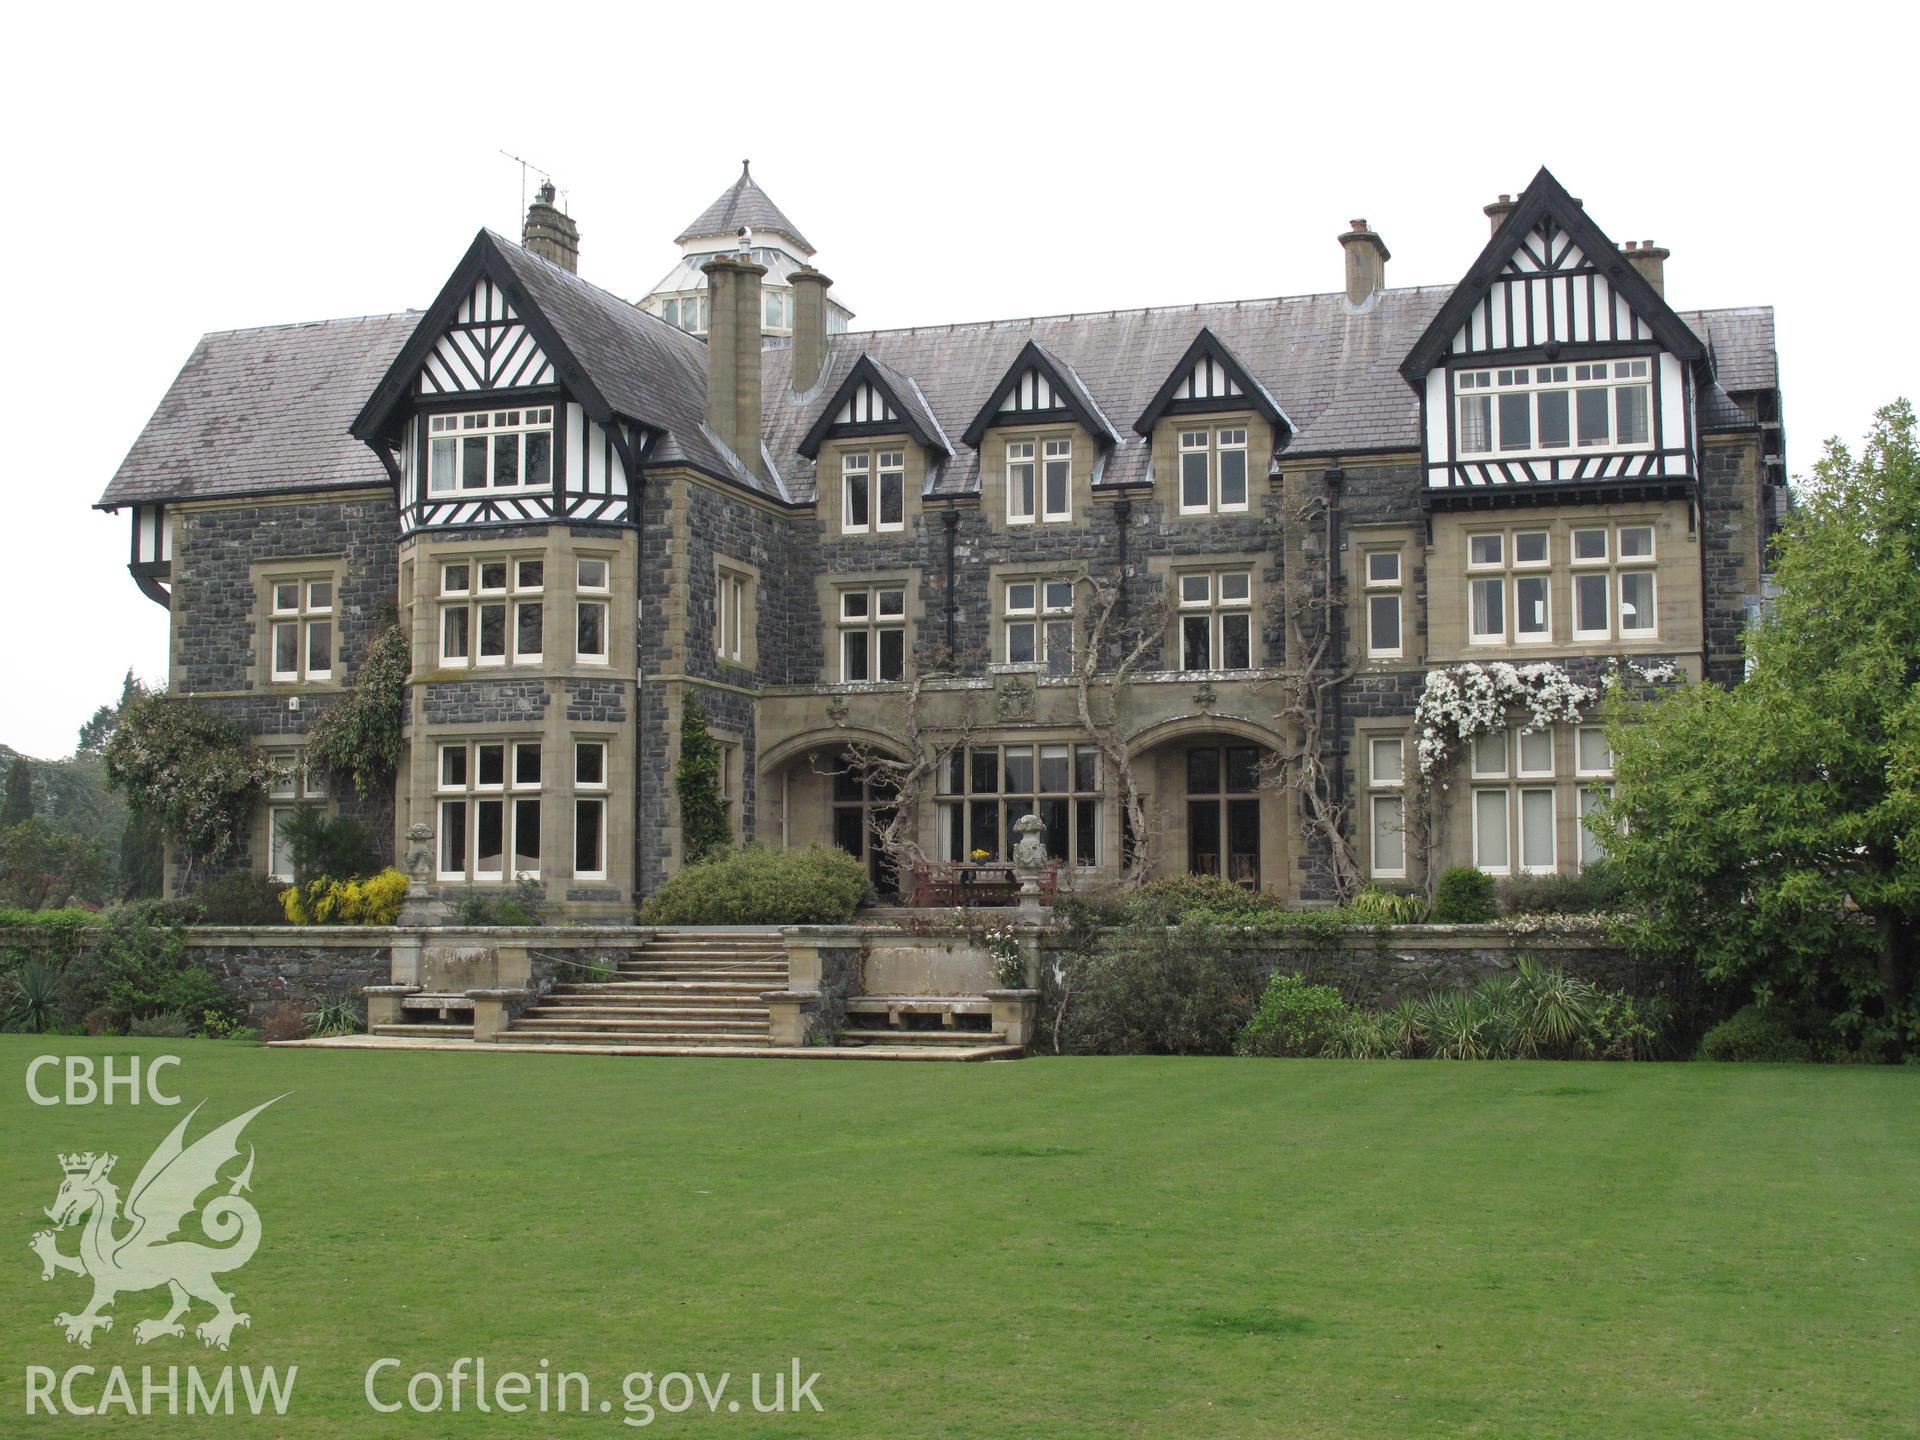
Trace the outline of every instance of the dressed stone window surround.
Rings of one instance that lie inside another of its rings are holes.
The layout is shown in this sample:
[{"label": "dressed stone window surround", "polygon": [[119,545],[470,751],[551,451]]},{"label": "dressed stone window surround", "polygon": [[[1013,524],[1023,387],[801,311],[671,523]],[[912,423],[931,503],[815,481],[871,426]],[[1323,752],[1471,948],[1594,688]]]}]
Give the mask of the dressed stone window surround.
[{"label": "dressed stone window surround", "polygon": [[440,742],[436,748],[436,792],[439,823],[436,871],[439,880],[507,884],[520,877],[539,879],[541,864],[541,799],[544,759],[541,741],[503,737]]},{"label": "dressed stone window surround", "polygon": [[1243,424],[1212,427],[1190,426],[1178,430],[1178,511],[1182,516],[1215,513],[1246,513],[1250,508],[1249,429]]},{"label": "dressed stone window surround", "polygon": [[437,558],[439,663],[442,668],[491,667],[540,663],[545,653],[545,561],[540,555],[489,554]]},{"label": "dressed stone window surround", "polygon": [[261,666],[270,683],[278,685],[332,683],[337,675],[338,621],[340,610],[340,567],[337,561],[324,560],[270,567],[256,574],[256,587],[264,620],[260,640]]}]

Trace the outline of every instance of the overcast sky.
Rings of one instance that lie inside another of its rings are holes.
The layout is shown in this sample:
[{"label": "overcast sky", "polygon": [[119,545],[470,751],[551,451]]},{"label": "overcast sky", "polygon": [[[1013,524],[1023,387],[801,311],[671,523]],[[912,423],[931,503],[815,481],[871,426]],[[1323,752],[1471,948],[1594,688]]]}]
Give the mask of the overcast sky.
[{"label": "overcast sky", "polygon": [[1613,19],[1592,7],[1056,6],[1020,5],[815,7],[461,6],[436,17],[425,7],[30,7],[11,24],[14,60],[1,102],[10,154],[5,391],[16,405],[13,447],[33,462],[11,478],[0,574],[0,741],[41,757],[69,754],[78,724],[134,671],[164,681],[166,617],[126,575],[129,518],[90,510],[201,332],[424,306],[482,225],[517,237],[523,179],[502,148],[551,170],[582,230],[582,274],[629,298],[644,294],[674,263],[673,237],[752,160],[755,176],[815,245],[862,328],[1337,290],[1343,281],[1338,231],[1364,215],[1392,248],[1388,284],[1454,283],[1487,238],[1481,206],[1548,165],[1616,241],[1651,238],[1668,247],[1667,296],[1677,307],[1775,306],[1791,470],[1802,473],[1830,433],[1857,439],[1880,403],[1920,392],[1911,256],[1915,222],[1912,7],[1630,6]]}]

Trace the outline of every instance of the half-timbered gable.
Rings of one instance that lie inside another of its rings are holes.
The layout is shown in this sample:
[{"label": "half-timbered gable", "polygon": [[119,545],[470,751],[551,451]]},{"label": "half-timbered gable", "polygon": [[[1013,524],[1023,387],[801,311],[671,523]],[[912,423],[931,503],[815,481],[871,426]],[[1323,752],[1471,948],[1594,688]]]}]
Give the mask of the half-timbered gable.
[{"label": "half-timbered gable", "polygon": [[951,455],[951,446],[914,381],[870,355],[862,352],[820,409],[819,416],[797,447],[799,453],[813,460],[827,439],[904,435],[942,459]]},{"label": "half-timbered gable", "polygon": [[979,410],[963,436],[965,443],[977,449],[990,428],[1077,422],[1102,449],[1120,444],[1118,434],[1073,368],[1034,341],[1028,341]]},{"label": "half-timbered gable", "polygon": [[1542,170],[1406,359],[1401,371],[1422,397],[1426,484],[1438,504],[1452,503],[1448,494],[1524,486],[1684,494],[1698,472],[1694,401],[1705,352],[1700,340],[1550,174]]},{"label": "half-timbered gable", "polygon": [[418,372],[415,389],[418,396],[433,397],[469,392],[487,392],[553,385],[554,368],[497,283],[483,275],[461,301],[453,319],[430,348]]},{"label": "half-timbered gable", "polygon": [[1141,436],[1151,436],[1155,425],[1163,416],[1252,410],[1277,428],[1278,435],[1290,434],[1293,428],[1276,400],[1211,328],[1203,326],[1132,426]]}]

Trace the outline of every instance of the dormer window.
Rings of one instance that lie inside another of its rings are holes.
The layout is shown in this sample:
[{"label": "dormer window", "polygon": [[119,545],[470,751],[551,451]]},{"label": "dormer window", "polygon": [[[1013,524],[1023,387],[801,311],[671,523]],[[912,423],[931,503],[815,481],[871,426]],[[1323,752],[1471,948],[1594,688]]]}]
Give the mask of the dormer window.
[{"label": "dormer window", "polygon": [[1007,517],[1010,524],[1026,524],[1035,522],[1038,503],[1038,519],[1047,522],[1058,522],[1071,520],[1071,484],[1072,440],[1052,439],[1039,443],[1032,441],[1012,442],[1007,447]]},{"label": "dormer window", "polygon": [[429,493],[436,495],[505,492],[551,487],[553,407],[519,409],[432,415],[429,419]]},{"label": "dormer window", "polygon": [[1458,442],[1461,455],[1531,455],[1577,450],[1640,449],[1650,445],[1651,361],[1645,357],[1624,360],[1457,371],[1454,378],[1458,410]]},{"label": "dormer window", "polygon": [[842,533],[899,532],[904,529],[905,490],[905,451],[881,451],[876,454],[861,452],[844,454],[842,462]]},{"label": "dormer window", "polygon": [[1213,512],[1237,513],[1248,510],[1248,431],[1243,427],[1181,431],[1179,437],[1180,513],[1201,514]]}]

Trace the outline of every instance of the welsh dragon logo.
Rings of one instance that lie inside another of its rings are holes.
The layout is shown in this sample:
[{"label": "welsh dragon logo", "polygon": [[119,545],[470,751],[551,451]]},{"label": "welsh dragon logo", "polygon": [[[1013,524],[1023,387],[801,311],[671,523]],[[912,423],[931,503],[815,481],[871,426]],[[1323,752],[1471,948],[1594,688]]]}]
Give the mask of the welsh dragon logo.
[{"label": "welsh dragon logo", "polygon": [[[43,1282],[62,1270],[92,1279],[92,1300],[79,1315],[62,1312],[53,1321],[69,1341],[90,1349],[95,1330],[111,1331],[114,1318],[101,1312],[121,1294],[167,1287],[171,1301],[166,1315],[134,1324],[135,1341],[143,1344],[164,1336],[185,1337],[181,1318],[196,1299],[214,1307],[215,1313],[194,1330],[206,1346],[227,1349],[235,1326],[250,1326],[250,1315],[234,1310],[232,1294],[222,1289],[214,1277],[241,1268],[256,1252],[262,1228],[257,1210],[240,1192],[250,1190],[254,1154],[249,1144],[246,1165],[226,1182],[228,1189],[198,1208],[200,1228],[211,1244],[175,1238],[205,1191],[223,1183],[219,1171],[239,1155],[238,1140],[246,1125],[281,1096],[252,1109],[187,1145],[183,1139],[199,1105],[174,1128],[143,1166],[126,1195],[124,1213],[118,1187],[109,1180],[118,1156],[90,1152],[58,1157],[65,1175],[47,1216],[57,1228],[36,1233],[28,1246],[41,1258]],[[57,1249],[56,1230],[83,1224],[77,1256]]]}]

